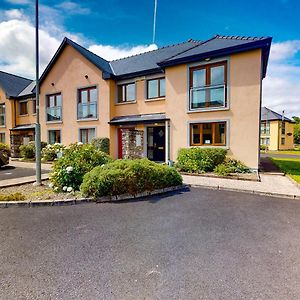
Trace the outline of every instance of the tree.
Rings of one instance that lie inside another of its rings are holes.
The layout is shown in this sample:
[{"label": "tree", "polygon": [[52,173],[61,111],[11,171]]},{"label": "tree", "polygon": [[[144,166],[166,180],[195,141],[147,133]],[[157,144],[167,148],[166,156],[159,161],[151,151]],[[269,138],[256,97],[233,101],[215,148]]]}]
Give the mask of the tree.
[{"label": "tree", "polygon": [[296,124],[295,123],[294,130],[294,143],[296,144],[300,144],[300,117],[292,116],[294,117],[292,117]]}]

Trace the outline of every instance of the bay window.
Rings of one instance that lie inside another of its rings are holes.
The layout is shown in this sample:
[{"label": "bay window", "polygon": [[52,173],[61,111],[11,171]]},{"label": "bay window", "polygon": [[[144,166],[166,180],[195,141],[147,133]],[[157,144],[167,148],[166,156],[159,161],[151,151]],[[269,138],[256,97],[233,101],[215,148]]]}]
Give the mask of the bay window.
[{"label": "bay window", "polygon": [[190,90],[190,110],[210,108],[226,107],[227,103],[227,62],[221,62],[212,64],[211,64],[190,68],[190,84],[189,82]]},{"label": "bay window", "polygon": [[80,119],[97,118],[97,89],[94,85],[94,87],[90,87],[78,90],[78,101],[77,114],[77,118]]},{"label": "bay window", "polygon": [[19,104],[19,114],[20,116],[24,115],[28,115],[28,101],[20,101]]},{"label": "bay window", "polygon": [[226,144],[226,122],[213,122],[209,123],[196,123],[190,124],[190,145],[193,146],[225,146]]}]

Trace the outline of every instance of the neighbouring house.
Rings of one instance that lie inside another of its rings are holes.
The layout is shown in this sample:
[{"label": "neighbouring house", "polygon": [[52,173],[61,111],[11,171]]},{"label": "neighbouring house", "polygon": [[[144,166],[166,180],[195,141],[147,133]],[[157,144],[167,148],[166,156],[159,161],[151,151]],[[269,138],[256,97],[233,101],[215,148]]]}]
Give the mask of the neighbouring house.
[{"label": "neighbouring house", "polygon": [[35,94],[32,92],[35,87],[35,82],[29,79],[18,76],[1,71],[0,72],[0,142],[3,143],[9,144],[11,148],[12,156],[16,158],[19,154],[19,145],[26,144],[30,141],[34,140],[35,125]]},{"label": "neighbouring house", "polygon": [[261,114],[261,136],[260,141],[261,145],[267,146],[268,150],[285,150],[294,149],[294,122],[290,119],[266,107],[262,107]]},{"label": "neighbouring house", "polygon": [[155,161],[163,161],[176,160],[178,151],[181,147],[222,147],[228,149],[228,154],[242,161],[252,169],[258,169],[259,151],[261,91],[262,81],[266,74],[271,41],[270,37],[255,38],[247,37],[217,35],[206,41],[189,40],[185,42],[160,48],[156,50],[112,61],[107,61],[67,38],[65,38],[40,78],[40,93],[41,129],[42,139],[51,143],[55,141],[67,144],[78,141],[85,143],[96,137],[108,137],[110,141],[110,154],[116,158],[146,157]]}]

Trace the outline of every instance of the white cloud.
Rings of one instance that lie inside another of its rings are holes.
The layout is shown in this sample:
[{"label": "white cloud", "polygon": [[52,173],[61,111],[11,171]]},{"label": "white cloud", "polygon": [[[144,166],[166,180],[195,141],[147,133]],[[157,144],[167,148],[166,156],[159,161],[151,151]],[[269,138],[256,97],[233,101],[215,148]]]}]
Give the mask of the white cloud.
[{"label": "white cloud", "polygon": [[12,9],[4,11],[4,14],[7,19],[21,19],[23,17],[23,13],[21,9]]},{"label": "white cloud", "polygon": [[81,14],[83,15],[91,13],[91,10],[87,7],[85,7],[75,2],[71,1],[65,1],[55,6],[57,7],[57,8],[65,10],[67,13],[72,14]]},{"label": "white cloud", "polygon": [[94,53],[106,59],[107,60],[112,60],[129,56],[145,52],[150,51],[157,49],[157,45],[153,44],[147,45],[142,45],[131,47],[122,47],[120,46],[118,47],[106,45],[98,45],[94,44],[89,47],[89,50]]},{"label": "white cloud", "polygon": [[30,0],[7,0],[5,1],[12,4],[21,5],[29,4],[33,1]]},{"label": "white cloud", "polygon": [[263,105],[264,105],[278,112],[282,112],[283,109],[286,115],[290,117],[294,115],[300,116],[300,66],[297,62],[297,57],[300,53],[300,40],[293,40],[279,43],[273,43],[271,51],[267,77],[263,80]]}]

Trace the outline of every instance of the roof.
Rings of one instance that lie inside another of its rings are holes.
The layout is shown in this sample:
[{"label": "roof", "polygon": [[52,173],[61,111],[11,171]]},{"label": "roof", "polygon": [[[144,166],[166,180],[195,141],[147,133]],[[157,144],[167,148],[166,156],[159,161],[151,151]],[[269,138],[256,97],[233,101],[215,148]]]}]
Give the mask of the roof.
[{"label": "roof", "polygon": [[26,124],[24,125],[20,125],[13,127],[15,128],[10,129],[11,131],[26,130],[35,129],[35,124]]},{"label": "roof", "polygon": [[29,85],[24,88],[25,89],[21,91],[18,95],[18,97],[22,97],[34,94],[35,90],[36,81],[32,81]]},{"label": "roof", "polygon": [[109,123],[113,125],[131,124],[144,123],[148,123],[164,121],[168,120],[170,119],[166,117],[165,113],[157,113],[153,114],[146,114],[136,115],[132,115],[117,117],[113,118]]},{"label": "roof", "polygon": [[182,43],[159,48],[158,49],[124,58],[111,61],[110,64],[114,72],[114,76],[120,76],[124,77],[128,76],[143,74],[146,72],[149,73],[149,71],[155,72],[162,71],[161,67],[157,63],[161,61],[169,58],[175,55],[177,55],[198,45],[202,42],[198,41],[190,40]]},{"label": "roof", "polygon": [[62,52],[66,45],[70,45],[80,53],[88,60],[102,71],[102,77],[105,79],[113,78],[117,80],[161,72],[164,72],[164,67],[202,60],[208,58],[215,58],[250,50],[262,48],[263,73],[262,76],[265,77],[266,73],[272,37],[255,37],[233,36],[225,36],[217,35],[205,41],[190,40],[177,44],[163,47],[147,52],[112,61],[108,61],[95,54],[71,40],[65,37],[61,44],[40,78],[41,84]]},{"label": "roof", "polygon": [[225,36],[217,35],[212,38],[196,45],[190,49],[166,59],[158,63],[159,66],[164,67],[185,63],[193,62],[199,60],[207,58],[213,58],[232,54],[261,48],[263,51],[262,55],[263,57],[263,77],[265,77],[266,73],[272,37],[259,37],[231,36]]},{"label": "roof", "polygon": [[17,97],[26,87],[32,83],[32,80],[19,76],[1,71],[0,72],[0,85],[6,93],[8,97]]},{"label": "roof", "polygon": [[[281,121],[283,116],[280,114],[266,107],[262,107],[261,112],[261,121],[266,121],[279,120]],[[293,122],[292,120],[284,116],[284,120],[289,122]]]}]

